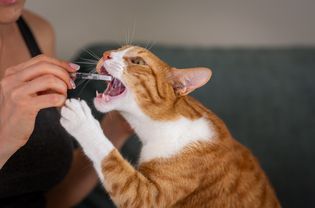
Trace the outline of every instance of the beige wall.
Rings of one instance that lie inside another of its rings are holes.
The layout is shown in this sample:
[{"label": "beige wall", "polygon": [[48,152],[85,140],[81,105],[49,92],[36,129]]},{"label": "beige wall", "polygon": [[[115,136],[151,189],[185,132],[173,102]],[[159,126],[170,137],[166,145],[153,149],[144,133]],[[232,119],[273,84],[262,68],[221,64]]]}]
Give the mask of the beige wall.
[{"label": "beige wall", "polygon": [[27,7],[45,17],[54,25],[57,35],[58,57],[69,58],[81,47],[93,42],[106,41],[124,43],[129,29],[129,34],[136,28],[132,39],[137,41],[154,42],[177,45],[222,46],[279,46],[302,45],[315,45],[315,0],[309,0],[193,0],[154,0],[89,0],[27,0]]}]

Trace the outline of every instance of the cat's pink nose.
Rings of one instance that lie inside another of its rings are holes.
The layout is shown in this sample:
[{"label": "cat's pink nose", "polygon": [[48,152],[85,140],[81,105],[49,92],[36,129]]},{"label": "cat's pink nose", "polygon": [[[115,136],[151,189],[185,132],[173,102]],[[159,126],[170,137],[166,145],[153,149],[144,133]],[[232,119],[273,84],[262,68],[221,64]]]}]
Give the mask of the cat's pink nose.
[{"label": "cat's pink nose", "polygon": [[103,55],[103,59],[106,60],[113,58],[110,56],[110,52],[104,52]]}]

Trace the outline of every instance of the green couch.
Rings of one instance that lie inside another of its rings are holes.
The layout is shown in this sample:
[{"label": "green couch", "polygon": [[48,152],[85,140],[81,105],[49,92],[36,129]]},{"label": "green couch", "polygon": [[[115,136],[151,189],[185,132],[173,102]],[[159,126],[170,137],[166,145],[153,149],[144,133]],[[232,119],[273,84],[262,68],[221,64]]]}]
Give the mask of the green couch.
[{"label": "green couch", "polygon": [[[151,49],[154,53],[171,65],[177,67],[207,66],[213,70],[213,76],[209,83],[192,94],[223,119],[236,139],[251,149],[260,161],[263,168],[269,177],[283,206],[287,208],[294,207],[315,207],[315,147],[315,48],[286,48],[264,49],[239,49],[201,48],[169,47],[157,45]],[[78,207],[112,207],[109,199],[105,196],[100,185]],[[105,86],[103,82],[89,82],[83,89],[81,84],[72,96],[84,98],[91,104],[96,89],[100,90]],[[122,151],[129,160],[136,161],[140,146],[139,142],[134,135],[125,145]],[[87,48],[100,56],[104,50],[117,48],[117,45],[107,44],[96,44]],[[94,59],[86,51],[82,51],[76,56],[75,61],[80,61],[84,58]],[[82,71],[87,71],[88,66],[82,65]],[[94,111],[96,117],[100,118],[100,114]]]}]

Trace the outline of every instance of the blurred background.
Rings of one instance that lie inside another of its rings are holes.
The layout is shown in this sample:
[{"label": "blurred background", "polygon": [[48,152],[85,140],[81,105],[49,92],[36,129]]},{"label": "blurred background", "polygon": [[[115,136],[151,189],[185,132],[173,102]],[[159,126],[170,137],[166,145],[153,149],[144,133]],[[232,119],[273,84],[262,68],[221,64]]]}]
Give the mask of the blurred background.
[{"label": "blurred background", "polygon": [[71,58],[75,51],[90,43],[104,41],[118,43],[124,43],[129,31],[129,37],[134,41],[161,43],[171,45],[200,46],[204,47],[209,46],[232,47],[236,46],[247,47],[261,46],[265,47],[284,46],[304,46],[315,45],[315,28],[314,24],[315,14],[315,1],[311,0],[237,0],[233,1],[225,0],[199,0],[191,1],[174,0],[170,1],[136,0],[131,1],[125,0],[110,1],[106,0],[95,0],[91,1],[79,0],[69,0],[65,1],[59,0],[50,1],[46,0],[27,0],[27,7],[48,19],[53,25],[56,31],[58,55],[63,58]]},{"label": "blurred background", "polygon": [[[176,67],[205,66],[212,68],[213,76],[208,84],[192,94],[223,119],[237,140],[251,149],[259,160],[275,188],[283,207],[315,207],[315,96],[315,0],[239,0],[229,1],[225,0],[163,1],[137,0],[117,0],[113,1],[101,0],[88,1],[84,0],[53,0],[28,0],[26,7],[49,20],[55,29],[57,40],[57,54],[59,58],[79,61],[83,58],[94,59],[83,48],[89,49],[99,56],[105,50],[112,49],[130,41],[150,47],[152,51],[168,63]],[[114,207],[99,185],[78,207]],[[134,135],[125,145],[122,152],[130,160],[136,162],[141,144]],[[75,94],[91,103],[96,90],[105,86],[94,83],[88,83],[78,89],[81,93]],[[82,71],[88,71],[88,66],[82,66]],[[103,115],[95,114],[98,118]]]}]

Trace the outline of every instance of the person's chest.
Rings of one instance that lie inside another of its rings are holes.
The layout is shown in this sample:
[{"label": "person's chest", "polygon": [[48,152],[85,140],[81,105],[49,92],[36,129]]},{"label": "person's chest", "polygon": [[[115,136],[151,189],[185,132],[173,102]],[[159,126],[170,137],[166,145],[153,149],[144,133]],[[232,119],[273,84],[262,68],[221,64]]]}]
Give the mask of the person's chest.
[{"label": "person's chest", "polygon": [[36,119],[36,122],[34,130],[28,142],[13,155],[3,167],[0,171],[0,202],[2,198],[38,192],[45,192],[58,183],[65,177],[72,163],[73,150],[74,150],[72,137],[61,127],[59,122],[60,116],[58,111],[54,108],[41,110]]}]

